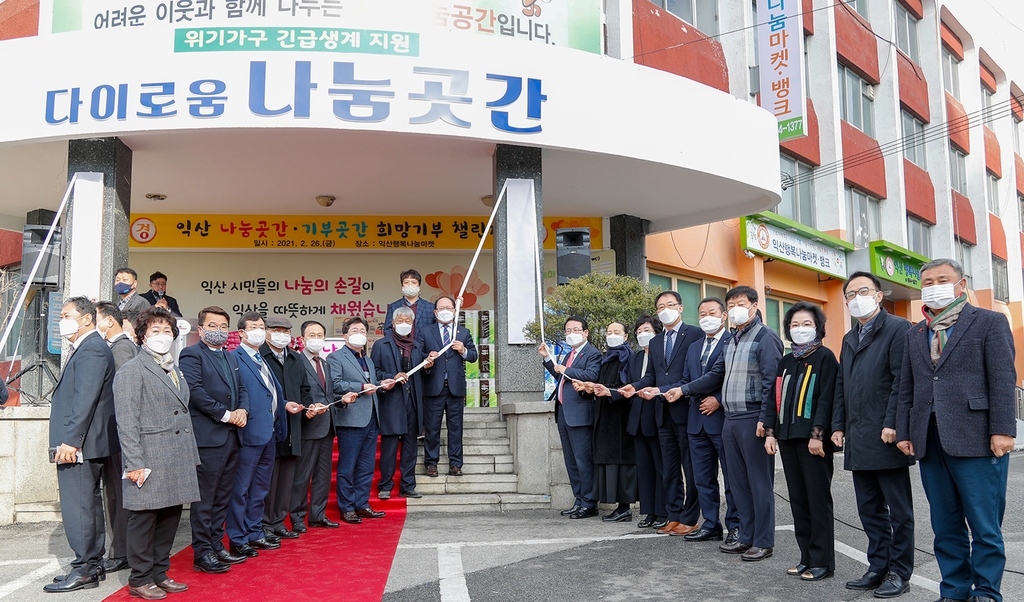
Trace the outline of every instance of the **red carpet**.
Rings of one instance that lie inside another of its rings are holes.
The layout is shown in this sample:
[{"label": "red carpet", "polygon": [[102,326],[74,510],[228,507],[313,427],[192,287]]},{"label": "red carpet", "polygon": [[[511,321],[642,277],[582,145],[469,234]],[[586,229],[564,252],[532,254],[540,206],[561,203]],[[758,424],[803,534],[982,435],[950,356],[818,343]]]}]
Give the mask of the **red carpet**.
[{"label": "red carpet", "polygon": [[[215,600],[259,600],[263,601],[340,600],[356,602],[381,600],[405,520],[405,499],[398,497],[383,501],[375,498],[380,475],[378,467],[371,488],[371,506],[376,510],[386,510],[387,516],[381,519],[364,519],[361,525],[342,524],[338,529],[311,529],[298,539],[284,540],[280,549],[260,552],[260,556],[233,567],[225,574],[213,575],[194,571],[192,547],[188,546],[172,556],[169,578],[189,585],[189,591],[181,594],[169,594],[167,599],[176,602]],[[334,522],[340,521],[333,481],[326,515]],[[117,601],[138,600],[129,596],[128,587],[124,588],[105,599]],[[336,467],[338,451],[335,444],[334,463]]]}]

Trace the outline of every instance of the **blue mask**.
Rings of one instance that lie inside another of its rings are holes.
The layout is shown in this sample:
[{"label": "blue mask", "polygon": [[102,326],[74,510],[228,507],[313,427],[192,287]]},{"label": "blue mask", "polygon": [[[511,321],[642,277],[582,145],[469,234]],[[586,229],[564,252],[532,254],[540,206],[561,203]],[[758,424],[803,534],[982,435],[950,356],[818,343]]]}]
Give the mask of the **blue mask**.
[{"label": "blue mask", "polygon": [[124,295],[128,293],[131,289],[131,285],[127,283],[115,283],[115,292],[119,295]]}]

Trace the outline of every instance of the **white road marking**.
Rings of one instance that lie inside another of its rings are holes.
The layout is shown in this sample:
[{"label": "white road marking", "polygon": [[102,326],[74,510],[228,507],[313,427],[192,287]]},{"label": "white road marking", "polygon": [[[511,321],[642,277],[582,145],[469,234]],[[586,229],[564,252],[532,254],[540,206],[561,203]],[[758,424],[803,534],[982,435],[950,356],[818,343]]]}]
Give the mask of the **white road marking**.
[{"label": "white road marking", "polygon": [[[57,560],[52,559],[38,559],[46,564],[35,570],[22,576],[17,579],[0,586],[0,599],[2,599],[18,590],[46,577],[51,577],[60,570],[60,565]],[[7,565],[24,563],[19,561],[5,561]]]},{"label": "white road marking", "polygon": [[437,545],[440,597],[442,602],[471,602],[465,577],[460,544],[442,544]]},{"label": "white road marking", "polygon": [[43,558],[10,560],[0,561],[0,567],[25,564],[39,564],[48,563],[52,561],[71,560],[71,558],[65,559],[61,559],[50,557],[45,557]]},{"label": "white road marking", "polygon": [[[836,540],[835,545],[835,551],[848,557],[865,565],[869,565],[866,553]],[[933,580],[915,574],[911,576],[910,583],[939,594],[939,583]]]}]

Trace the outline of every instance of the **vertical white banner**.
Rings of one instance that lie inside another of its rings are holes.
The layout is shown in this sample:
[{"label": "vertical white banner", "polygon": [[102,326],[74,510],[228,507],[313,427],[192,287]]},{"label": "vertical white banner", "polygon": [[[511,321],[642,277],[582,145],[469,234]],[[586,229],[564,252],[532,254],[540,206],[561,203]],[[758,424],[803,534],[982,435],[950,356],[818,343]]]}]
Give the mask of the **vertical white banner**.
[{"label": "vertical white banner", "polygon": [[530,343],[523,331],[526,324],[537,317],[536,299],[537,299],[535,256],[538,252],[538,228],[534,182],[532,179],[508,179],[506,183],[506,221],[508,248],[505,260],[507,268],[508,336],[509,344],[525,344]]},{"label": "vertical white banner", "polygon": [[102,236],[103,230],[103,198],[104,190],[102,173],[86,172],[79,174],[74,187],[70,210],[71,234],[66,238],[71,246],[66,257],[67,266],[65,290],[65,299],[77,296],[84,296],[91,299],[101,299]]},{"label": "vertical white banner", "polygon": [[807,135],[806,120],[806,88],[804,78],[804,40],[802,8],[802,0],[759,0],[757,7],[757,37],[759,62],[760,106],[773,114],[777,119],[780,142]]}]

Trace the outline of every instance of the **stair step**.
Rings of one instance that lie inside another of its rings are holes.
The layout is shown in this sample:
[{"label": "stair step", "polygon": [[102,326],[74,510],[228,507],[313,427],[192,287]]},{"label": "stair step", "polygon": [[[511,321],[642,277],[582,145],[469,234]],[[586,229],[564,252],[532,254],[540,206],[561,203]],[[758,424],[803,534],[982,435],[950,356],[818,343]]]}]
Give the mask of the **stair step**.
[{"label": "stair step", "polygon": [[484,455],[504,455],[510,453],[510,447],[508,443],[503,444],[477,444],[464,444],[463,449],[464,456],[470,456],[475,455],[479,456]]},{"label": "stair step", "polygon": [[61,511],[59,502],[46,502],[42,503],[21,503],[15,505],[15,522],[23,523],[61,521]]},{"label": "stair step", "polygon": [[529,509],[549,509],[551,505],[550,496],[529,494],[502,493],[500,494],[458,494],[426,495],[422,498],[407,500],[407,512],[490,512]]},{"label": "stair step", "polygon": [[461,477],[455,477],[444,474],[436,478],[417,478],[417,490],[424,495],[452,493],[456,494],[491,493],[512,493],[516,492],[518,481],[517,475],[511,474],[465,474]]}]

